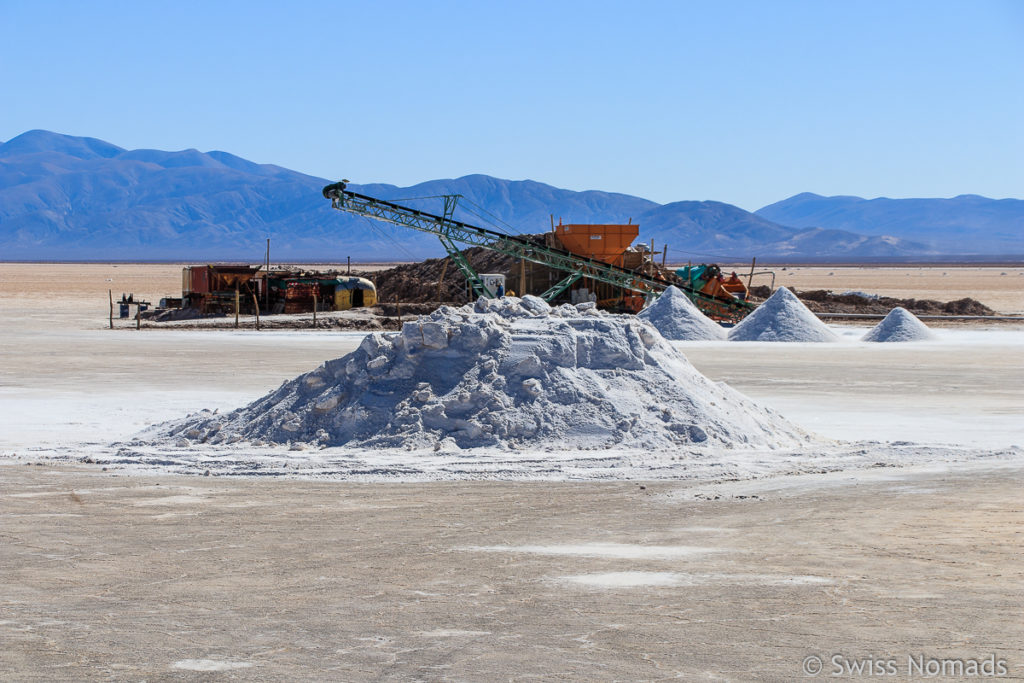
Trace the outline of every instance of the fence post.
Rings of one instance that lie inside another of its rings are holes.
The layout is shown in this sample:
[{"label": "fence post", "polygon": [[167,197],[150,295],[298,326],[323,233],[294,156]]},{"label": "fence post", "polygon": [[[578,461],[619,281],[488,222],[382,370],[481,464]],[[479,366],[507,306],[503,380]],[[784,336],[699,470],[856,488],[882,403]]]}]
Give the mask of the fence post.
[{"label": "fence post", "polygon": [[255,291],[252,291],[252,297],[254,302],[255,318],[255,328],[257,331],[260,330],[260,318],[259,303],[257,295]]}]

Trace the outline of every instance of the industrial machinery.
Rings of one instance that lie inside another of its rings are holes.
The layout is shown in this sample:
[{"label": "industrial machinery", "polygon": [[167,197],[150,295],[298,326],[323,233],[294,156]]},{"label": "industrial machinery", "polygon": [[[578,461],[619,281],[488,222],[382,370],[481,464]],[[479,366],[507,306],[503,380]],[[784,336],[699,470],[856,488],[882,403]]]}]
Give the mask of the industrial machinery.
[{"label": "industrial machinery", "polygon": [[198,309],[202,314],[227,313],[238,308],[244,315],[254,312],[255,302],[262,296],[261,281],[259,277],[260,267],[245,265],[195,265],[184,267],[182,271],[182,307]]},{"label": "industrial machinery", "polygon": [[539,264],[567,274],[540,296],[551,302],[583,277],[649,298],[656,297],[670,285],[677,284],[702,311],[718,320],[736,322],[755,308],[754,304],[732,296],[725,298],[720,291],[710,295],[687,283],[674,281],[656,274],[629,269],[603,260],[595,254],[593,258],[532,240],[525,237],[474,226],[452,218],[460,195],[443,195],[443,215],[437,215],[357,193],[346,189],[346,181],[324,186],[322,193],[335,209],[387,222],[436,235],[455,264],[466,278],[475,296],[493,298],[497,293],[488,288],[466,259],[457,244],[482,247],[518,259]]},{"label": "industrial machinery", "polygon": [[702,264],[697,266],[687,266],[676,270],[676,275],[685,283],[687,291],[696,291],[714,301],[709,305],[727,304],[733,300],[747,301],[748,289],[736,273],[732,272],[728,277],[724,276],[719,266],[714,264]]},{"label": "industrial machinery", "polygon": [[337,273],[277,269],[265,272],[260,266],[219,264],[184,266],[182,274],[182,298],[167,297],[161,308],[193,308],[204,314],[227,314],[237,309],[241,314],[268,313],[301,313],[313,311],[337,311],[376,305],[376,288],[368,279]]}]

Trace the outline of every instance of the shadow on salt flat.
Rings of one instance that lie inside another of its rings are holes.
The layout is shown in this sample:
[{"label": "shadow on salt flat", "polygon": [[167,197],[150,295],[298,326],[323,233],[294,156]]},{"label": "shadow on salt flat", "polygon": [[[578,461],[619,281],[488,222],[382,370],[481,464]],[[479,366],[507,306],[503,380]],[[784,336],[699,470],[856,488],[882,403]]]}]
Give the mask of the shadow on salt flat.
[{"label": "shadow on salt flat", "polygon": [[624,559],[675,559],[721,552],[729,552],[728,548],[720,548],[676,545],[666,546],[608,543],[591,543],[589,544],[540,545],[508,546],[476,546],[465,548],[465,550],[485,552],[504,552],[570,556],[581,556]]}]

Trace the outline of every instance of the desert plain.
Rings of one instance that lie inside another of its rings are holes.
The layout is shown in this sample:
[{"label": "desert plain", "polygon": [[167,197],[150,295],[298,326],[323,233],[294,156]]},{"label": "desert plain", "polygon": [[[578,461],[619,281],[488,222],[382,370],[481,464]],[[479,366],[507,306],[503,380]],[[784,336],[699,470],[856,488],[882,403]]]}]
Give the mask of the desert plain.
[{"label": "desert plain", "polygon": [[[0,264],[0,457],[0,671],[4,680],[297,680],[769,680],[862,676],[866,660],[900,677],[939,677],[1002,661],[1003,678],[1024,678],[1024,564],[1021,560],[1024,406],[1024,326],[976,323],[940,328],[936,342],[883,345],[858,343],[866,325],[834,325],[844,341],[838,345],[683,343],[678,347],[704,375],[722,381],[825,437],[900,449],[904,443],[937,444],[993,455],[772,476],[620,480],[358,481],[248,472],[245,476],[195,475],[84,462],[80,459],[147,426],[201,408],[233,409],[359,345],[361,332],[107,329],[108,290],[153,300],[180,292],[180,266],[124,264]],[[1003,314],[1024,313],[1024,269],[1017,267],[794,267],[778,270],[776,284],[942,300],[972,297]]]}]

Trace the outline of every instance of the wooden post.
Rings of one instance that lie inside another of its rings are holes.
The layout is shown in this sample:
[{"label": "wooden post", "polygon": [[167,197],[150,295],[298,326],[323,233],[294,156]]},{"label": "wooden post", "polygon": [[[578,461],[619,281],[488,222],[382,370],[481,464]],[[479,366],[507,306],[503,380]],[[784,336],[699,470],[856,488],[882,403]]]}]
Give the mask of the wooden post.
[{"label": "wooden post", "polygon": [[399,298],[396,293],[395,299],[396,307],[396,311],[398,319],[399,327],[402,323],[402,318]]},{"label": "wooden post", "polygon": [[136,329],[139,330],[141,329],[141,306],[138,304],[136,304]]},{"label": "wooden post", "polygon": [[440,306],[442,302],[442,286],[443,282],[450,259],[450,258],[444,260],[442,264],[442,270],[439,279],[438,284],[437,295],[438,305]]},{"label": "wooden post", "polygon": [[521,258],[520,263],[519,291],[518,293],[520,298],[527,294],[526,283],[525,259]]},{"label": "wooden post", "polygon": [[662,267],[663,269],[666,265],[667,251],[667,244],[665,244],[663,250]]},{"label": "wooden post", "polygon": [[754,273],[756,261],[756,257],[753,257],[751,267],[750,273],[748,277],[748,289],[751,287],[752,279]]},{"label": "wooden post", "polygon": [[653,278],[655,265],[654,260],[654,241],[652,237],[650,244],[650,274]]},{"label": "wooden post", "polygon": [[266,261],[266,268],[264,282],[265,286],[264,297],[265,306],[269,309],[269,281],[270,259],[270,237],[267,238]]},{"label": "wooden post", "polygon": [[112,290],[108,290],[108,296],[110,301],[110,305],[109,320],[110,329],[114,329],[113,320],[113,316],[114,306],[112,298]]},{"label": "wooden post", "polygon": [[235,319],[234,326],[237,329],[239,326],[239,309],[240,305],[239,296],[239,289],[237,281],[235,285],[234,310]]},{"label": "wooden post", "polygon": [[254,289],[252,293],[252,297],[254,302],[255,318],[255,328],[257,331],[260,330],[260,318],[259,303],[257,295]]},{"label": "wooden post", "polygon": [[318,300],[318,285],[314,285],[313,290],[313,300],[314,304],[313,313],[313,327],[316,327],[317,318]]},{"label": "wooden post", "polygon": [[350,275],[351,273],[351,260],[350,256],[347,256],[347,274]]}]

